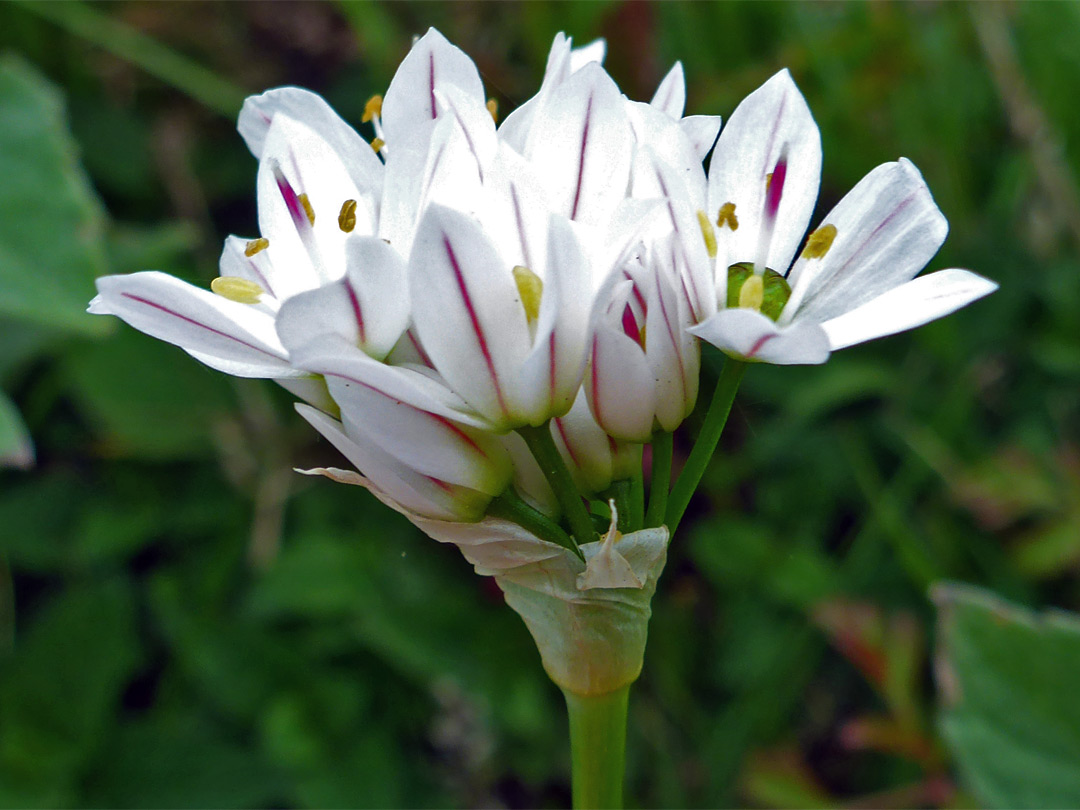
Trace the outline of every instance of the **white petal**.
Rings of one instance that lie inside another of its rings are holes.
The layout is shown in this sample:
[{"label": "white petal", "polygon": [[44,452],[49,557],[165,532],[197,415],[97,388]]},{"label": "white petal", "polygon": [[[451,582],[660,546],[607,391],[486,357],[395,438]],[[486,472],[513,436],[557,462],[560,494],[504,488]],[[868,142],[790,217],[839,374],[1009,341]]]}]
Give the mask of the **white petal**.
[{"label": "white petal", "polygon": [[702,323],[687,330],[729,354],[744,359],[783,365],[796,364],[820,364],[826,361],[830,352],[828,337],[818,324],[810,322],[797,322],[789,326],[779,326],[757,311],[738,308],[722,309]]},{"label": "white petal", "polygon": [[721,205],[734,202],[739,226],[735,232],[724,226],[717,232],[720,249],[717,266],[723,268],[741,261],[755,262],[768,174],[772,174],[785,144],[789,150],[787,172],[766,266],[782,273],[788,268],[805,233],[817,198],[821,171],[821,151],[820,134],[805,101],[786,70],[782,70],[747,97],[736,109],[721,132],[710,165],[707,212],[714,223]]},{"label": "white petal", "polygon": [[552,420],[552,431],[559,449],[579,489],[585,492],[599,492],[605,490],[611,483],[613,476],[612,440],[595,421],[590,410],[585,389],[580,389],[571,409],[565,416]]},{"label": "white petal", "polygon": [[499,252],[512,266],[519,265],[526,267],[543,278],[547,262],[548,212],[551,208],[546,191],[531,165],[504,143],[499,143],[493,169],[486,178],[484,187],[485,199],[481,217],[485,231],[494,242]]},{"label": "white petal", "polygon": [[714,146],[720,133],[722,122],[721,116],[703,115],[686,116],[679,121],[681,129],[693,146],[700,160],[704,161]]},{"label": "white petal", "polygon": [[443,86],[455,87],[484,104],[483,85],[474,63],[464,52],[447,41],[443,35],[433,28],[416,42],[398,68],[385,95],[382,107],[382,121],[389,153],[416,135],[418,126],[435,119],[438,113],[436,89]]},{"label": "white petal", "polygon": [[266,313],[190,285],[164,273],[148,271],[127,275],[104,276],[96,280],[99,295],[91,302],[90,311],[99,314],[114,314],[142,332],[181,347],[208,365],[236,376],[266,378],[301,376],[305,373],[292,368],[275,333],[273,318]]},{"label": "white petal", "polygon": [[321,136],[339,156],[349,172],[355,185],[368,197],[378,199],[382,185],[383,165],[367,142],[333,110],[321,96],[298,87],[282,87],[246,98],[238,120],[238,130],[256,159],[261,158],[268,133],[274,116],[281,113],[294,120],[303,122]]},{"label": "white petal", "polygon": [[413,513],[430,518],[455,521],[480,519],[489,499],[485,496],[459,487],[453,487],[415,472],[388,455],[362,436],[347,436],[340,422],[309,406],[297,403],[296,410],[367,478],[374,493],[391,506],[406,514]]},{"label": "white petal", "polygon": [[350,435],[361,432],[385,452],[415,470],[443,481],[495,495],[503,491],[510,478],[509,462],[503,449],[491,435],[454,420],[455,411],[447,404],[454,398],[450,391],[432,395],[430,380],[410,370],[382,366],[356,350],[340,344],[338,351],[315,354],[332,345],[328,339],[321,347],[313,346],[300,355],[306,366],[319,369],[324,376],[331,394],[341,411],[341,419]]},{"label": "white petal", "polygon": [[413,517],[412,522],[427,535],[438,542],[455,544],[481,576],[497,575],[505,571],[567,557],[567,550],[553,543],[542,540],[516,524],[500,519],[488,517],[473,524],[450,520],[435,520]]},{"label": "white petal", "polygon": [[491,430],[490,423],[470,409],[468,405],[439,378],[422,373],[422,369],[390,366],[369,357],[338,335],[324,334],[308,341],[291,353],[292,363],[308,372],[338,379],[356,386],[367,387],[386,397],[457,422],[485,430]]},{"label": "white petal", "polygon": [[440,118],[430,131],[430,138],[422,150],[419,146],[422,137],[418,136],[391,154],[387,166],[387,179],[379,235],[387,240],[404,256],[409,255],[420,216],[427,206],[438,203],[472,215],[482,208],[481,181],[468,139],[455,117],[448,115]]},{"label": "white petal", "polygon": [[672,278],[664,271],[652,271],[642,281],[650,284],[646,322],[646,357],[652,370],[656,388],[656,418],[663,430],[672,432],[693,409],[698,393],[699,364],[700,352],[696,341],[686,330],[692,323],[688,308],[682,306]]},{"label": "white petal", "polygon": [[[276,271],[268,253],[265,249],[247,256],[247,246],[250,241],[237,236],[228,236],[225,241],[219,263],[219,274],[224,277],[236,277],[255,282],[272,298],[276,300],[280,299],[278,292],[279,282]],[[286,280],[284,289],[288,289],[288,284]]]},{"label": "white petal", "polygon": [[607,433],[617,439],[640,442],[648,441],[652,434],[656,407],[655,381],[645,355],[638,343],[619,330],[601,322],[595,330],[590,347],[590,364],[586,374],[586,390],[590,407],[597,422]]},{"label": "white petal", "polygon": [[606,41],[601,38],[571,50],[569,60],[569,73],[573,74],[587,65],[594,63],[602,65],[606,55]]},{"label": "white petal", "polygon": [[836,227],[836,236],[825,256],[819,259],[800,258],[792,269],[793,295],[785,311],[785,321],[793,318],[826,321],[854,308],[913,278],[937,252],[947,235],[947,222],[935,203],[921,175],[910,161],[903,160],[878,166],[859,182],[824,219],[822,224]]},{"label": "white petal", "polygon": [[[341,158],[319,134],[305,125],[279,113],[274,119],[267,137],[257,177],[260,231],[269,241],[269,256],[275,267],[279,269],[275,290],[288,283],[288,288],[278,291],[281,298],[343,277],[345,270],[344,244],[348,234],[342,231],[338,219],[344,203],[348,200],[357,200],[354,234],[373,234],[376,225],[375,200],[362,194],[353,182]],[[281,172],[296,194],[305,194],[316,218],[312,225],[301,213],[298,222],[285,200],[275,174],[275,167]]]},{"label": "white petal", "polygon": [[685,78],[682,63],[677,61],[663,79],[649,104],[674,119],[682,119],[686,101]]},{"label": "white petal", "polygon": [[923,276],[901,285],[862,305],[822,324],[834,351],[849,346],[916,327],[946,315],[996,290],[998,284],[968,271],[960,269],[947,269]]},{"label": "white petal", "polygon": [[[694,145],[685,134],[679,123],[648,104],[637,102],[627,102],[625,106],[639,149],[648,148],[671,169],[671,174],[679,179],[683,195],[695,210],[705,208],[707,179],[701,160]],[[635,196],[646,198],[655,195],[635,190]]]},{"label": "white petal", "polygon": [[521,365],[532,346],[527,321],[511,271],[474,219],[442,206],[430,206],[421,222],[409,261],[409,279],[415,327],[432,363],[452,387],[476,410],[498,426],[510,427],[522,424],[517,395]]},{"label": "white petal", "polygon": [[453,86],[446,86],[436,90],[436,96],[439,101],[440,113],[453,116],[465,139],[467,146],[477,165],[480,181],[484,180],[485,174],[494,159],[498,144],[494,121],[484,102],[483,97],[470,95]]},{"label": "white petal", "polygon": [[678,252],[672,262],[672,269],[679,274],[687,303],[696,321],[703,320],[714,311],[716,299],[713,277],[713,261],[709,256],[694,202],[689,192],[685,176],[676,171],[653,150],[647,147],[640,150],[635,158],[634,173],[634,195],[638,196],[663,198],[664,229],[653,228],[653,243],[671,233],[676,237],[669,245]]},{"label": "white petal", "polygon": [[524,155],[537,166],[539,175],[548,188],[555,210],[571,219],[593,224],[606,223],[617,203],[624,198],[629,177],[632,149],[632,133],[620,92],[608,75],[596,63],[589,63],[553,91],[543,113],[544,127],[534,127]]},{"label": "white petal", "polygon": [[389,354],[408,326],[410,314],[404,262],[394,249],[376,237],[352,236],[346,242],[348,269],[346,277],[337,282],[292,297],[281,307],[276,324],[278,334],[284,346],[292,353],[314,338],[326,334],[337,334],[375,359],[382,360]]},{"label": "white petal", "polygon": [[580,387],[585,364],[591,299],[589,286],[590,274],[589,264],[570,221],[558,215],[552,215],[549,223],[548,264],[544,277],[544,284],[533,349],[525,361],[521,374],[524,407],[532,414],[531,424],[538,425],[554,416],[561,416],[569,410]]}]

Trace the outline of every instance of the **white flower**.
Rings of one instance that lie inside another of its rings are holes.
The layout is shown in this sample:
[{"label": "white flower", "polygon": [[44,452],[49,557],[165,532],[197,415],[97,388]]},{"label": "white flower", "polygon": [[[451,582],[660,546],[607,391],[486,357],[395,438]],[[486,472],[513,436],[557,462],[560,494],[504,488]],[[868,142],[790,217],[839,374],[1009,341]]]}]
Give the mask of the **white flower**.
[{"label": "white flower", "polygon": [[[874,168],[823,220],[793,264],[817,198],[821,163],[820,136],[804,100],[786,71],[780,72],[740,104],[720,136],[709,172],[706,217],[716,224],[716,292],[720,309],[690,331],[737,358],[781,364],[822,363],[835,350],[908,329],[945,315],[995,290],[998,285],[967,270],[950,269],[913,279],[943,244],[948,226],[917,169],[906,159]],[[741,262],[744,268],[729,281],[729,268]]]}]

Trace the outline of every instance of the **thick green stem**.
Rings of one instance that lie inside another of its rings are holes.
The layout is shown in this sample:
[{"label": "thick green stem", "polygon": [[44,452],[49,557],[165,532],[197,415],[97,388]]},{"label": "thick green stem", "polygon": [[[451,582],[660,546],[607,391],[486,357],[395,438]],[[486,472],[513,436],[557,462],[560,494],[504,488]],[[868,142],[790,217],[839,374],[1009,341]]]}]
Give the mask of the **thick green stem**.
[{"label": "thick green stem", "polygon": [[580,545],[594,540],[595,534],[588,511],[554,442],[548,423],[538,427],[526,426],[518,429],[518,433],[522,436],[539,465],[564,512],[574,540]]},{"label": "thick green stem", "polygon": [[675,531],[712,457],[727,420],[736,393],[747,366],[745,362],[728,358],[722,370],[700,432],[684,467],[671,492],[666,512],[665,523],[672,535]]},{"label": "thick green stem", "polygon": [[573,541],[560,526],[520,498],[511,488],[491,501],[487,511],[489,515],[507,520],[517,524],[544,540],[555,543],[570,550],[583,559],[581,552]]},{"label": "thick green stem", "polygon": [[572,798],[574,810],[601,810],[607,808],[621,808],[625,765],[625,740],[629,685],[612,692],[597,696],[583,696],[564,690],[569,716],[572,764]]},{"label": "thick green stem", "polygon": [[673,433],[661,432],[655,436],[652,445],[652,465],[648,511],[645,518],[645,528],[654,528],[663,524],[667,507],[669,490],[671,485],[670,481],[673,452]]}]

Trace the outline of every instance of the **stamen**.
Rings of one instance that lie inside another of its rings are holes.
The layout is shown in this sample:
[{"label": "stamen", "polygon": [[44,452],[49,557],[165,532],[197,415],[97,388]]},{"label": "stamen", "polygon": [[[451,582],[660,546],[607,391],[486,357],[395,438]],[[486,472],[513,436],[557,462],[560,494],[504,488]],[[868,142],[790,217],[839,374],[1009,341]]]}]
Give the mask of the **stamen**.
[{"label": "stamen", "polygon": [[736,214],[736,205],[732,202],[726,202],[720,207],[716,223],[717,227],[724,227],[725,225],[735,232],[739,228],[739,223]]},{"label": "stamen", "polygon": [[825,224],[810,234],[808,238],[807,243],[802,253],[802,257],[808,259],[819,259],[824,257],[828,252],[837,235],[837,231],[836,227],[830,224]]},{"label": "stamen", "polygon": [[760,311],[764,298],[764,285],[762,276],[755,272],[747,278],[740,289],[739,298],[739,307]]},{"label": "stamen", "polygon": [[265,238],[258,238],[248,241],[246,244],[244,252],[246,257],[252,257],[264,250],[269,246],[269,240]]},{"label": "stamen", "polygon": [[764,274],[767,264],[768,254],[773,234],[786,176],[788,155],[788,145],[785,141],[781,149],[779,157],[772,173],[767,176],[765,197],[754,272],[758,275]]},{"label": "stamen", "polygon": [[284,175],[278,162],[274,160],[270,165],[280,192],[295,226],[302,233],[309,229],[314,220],[313,212],[305,194],[298,195]]},{"label": "stamen", "polygon": [[493,120],[497,124],[498,122],[498,103],[496,99],[492,98],[487,101],[485,105]]},{"label": "stamen", "polygon": [[697,210],[697,216],[709,257],[714,259],[717,254],[717,245],[715,232],[712,225],[709,220],[707,214],[701,210]]},{"label": "stamen", "polygon": [[257,304],[264,291],[260,285],[252,281],[237,277],[216,277],[210,284],[212,292],[234,302],[245,304]]},{"label": "stamen", "polygon": [[352,232],[356,225],[356,213],[357,201],[350,199],[344,202],[339,214],[338,221],[340,230],[346,233]]},{"label": "stamen", "polygon": [[371,142],[371,146],[373,150],[377,153],[381,151],[385,146],[385,142],[382,138],[376,137]]},{"label": "stamen", "polygon": [[298,200],[302,206],[310,224],[313,226],[315,222],[315,215],[308,196],[305,192],[298,195]]},{"label": "stamen", "polygon": [[529,323],[533,323],[538,319],[543,291],[543,282],[534,272],[521,265],[513,267],[512,273]]},{"label": "stamen", "polygon": [[373,96],[366,102],[362,118],[362,123],[367,123],[373,120],[373,118],[380,117],[383,101],[383,97],[377,94]]}]

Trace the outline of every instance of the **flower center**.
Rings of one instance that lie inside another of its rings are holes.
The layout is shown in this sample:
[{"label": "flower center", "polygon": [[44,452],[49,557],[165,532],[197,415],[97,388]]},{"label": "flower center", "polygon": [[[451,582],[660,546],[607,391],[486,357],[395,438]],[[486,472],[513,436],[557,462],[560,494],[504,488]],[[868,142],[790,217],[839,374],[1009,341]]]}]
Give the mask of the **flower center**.
[{"label": "flower center", "polygon": [[774,270],[766,268],[764,272],[759,274],[756,266],[746,262],[730,265],[728,269],[727,308],[749,308],[760,312],[776,322],[791,296],[791,289],[786,279]]}]

